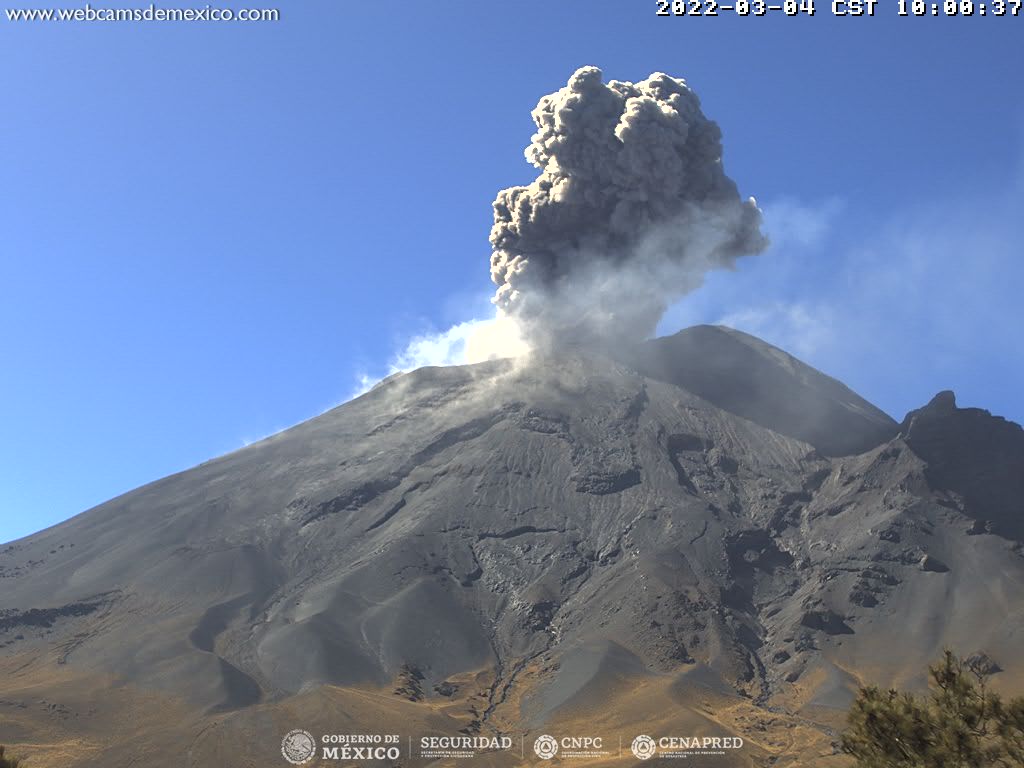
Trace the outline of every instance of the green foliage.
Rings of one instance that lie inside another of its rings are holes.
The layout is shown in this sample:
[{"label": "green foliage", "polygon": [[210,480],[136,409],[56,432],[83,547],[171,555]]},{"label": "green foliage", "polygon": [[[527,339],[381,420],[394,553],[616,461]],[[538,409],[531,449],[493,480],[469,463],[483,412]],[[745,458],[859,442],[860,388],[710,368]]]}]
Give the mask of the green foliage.
[{"label": "green foliage", "polygon": [[876,687],[862,688],[848,715],[848,729],[842,738],[842,751],[855,758],[858,768],[1024,768],[1024,697],[1005,702],[987,688],[987,675],[981,665],[962,660],[947,650],[942,660],[930,668],[930,695],[919,697],[893,690],[882,691]]},{"label": "green foliage", "polygon": [[0,744],[0,768],[18,768],[20,763],[19,759],[11,757],[5,757],[5,747]]}]

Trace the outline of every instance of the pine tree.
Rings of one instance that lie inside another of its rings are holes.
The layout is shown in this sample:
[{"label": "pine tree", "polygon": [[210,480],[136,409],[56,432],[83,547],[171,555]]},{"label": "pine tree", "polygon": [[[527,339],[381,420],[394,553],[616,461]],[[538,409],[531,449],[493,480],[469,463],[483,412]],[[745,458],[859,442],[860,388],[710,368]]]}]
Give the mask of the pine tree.
[{"label": "pine tree", "polygon": [[982,663],[962,660],[947,650],[940,662],[930,668],[930,695],[922,698],[892,690],[883,692],[877,687],[862,688],[848,715],[848,729],[842,739],[842,750],[856,759],[857,768],[1024,768],[1024,697],[1005,702],[987,688],[988,674]]},{"label": "pine tree", "polygon": [[18,768],[20,763],[19,759],[11,757],[5,757],[5,747],[0,744],[0,768]]}]

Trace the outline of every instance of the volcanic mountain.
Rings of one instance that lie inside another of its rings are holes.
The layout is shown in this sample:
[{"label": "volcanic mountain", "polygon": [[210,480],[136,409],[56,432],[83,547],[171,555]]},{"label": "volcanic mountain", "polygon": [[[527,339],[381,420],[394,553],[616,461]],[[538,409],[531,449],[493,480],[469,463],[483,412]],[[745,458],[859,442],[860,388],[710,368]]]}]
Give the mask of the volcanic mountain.
[{"label": "volcanic mountain", "polygon": [[319,734],[392,733],[403,735],[506,734],[524,738],[527,750],[486,753],[476,759],[490,765],[537,764],[529,746],[538,734],[599,734],[615,749],[597,762],[637,764],[627,746],[637,733],[742,736],[744,747],[708,760],[722,766],[844,764],[835,752],[836,728],[859,683],[920,685],[925,667],[944,647],[988,657],[997,686],[1020,693],[1024,678],[1024,431],[979,409],[959,409],[948,391],[898,424],[848,388],[760,340],[728,328],[701,326],[615,356],[575,353],[416,371],[391,377],[349,403],[261,442],[126,494],[45,531],[0,548],[0,740],[36,766],[284,765],[280,738],[295,727]]}]

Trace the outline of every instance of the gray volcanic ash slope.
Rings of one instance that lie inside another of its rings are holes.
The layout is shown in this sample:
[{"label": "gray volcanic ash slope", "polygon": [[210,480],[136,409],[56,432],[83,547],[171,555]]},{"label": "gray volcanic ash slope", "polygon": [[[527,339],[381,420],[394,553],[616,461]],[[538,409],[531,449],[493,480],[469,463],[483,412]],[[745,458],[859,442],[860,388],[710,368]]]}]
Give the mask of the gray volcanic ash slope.
[{"label": "gray volcanic ash slope", "polygon": [[[534,727],[622,680],[682,674],[729,695],[792,710],[845,705],[859,680],[911,681],[943,646],[988,653],[1014,682],[1024,670],[1024,558],[1021,554],[1022,429],[976,409],[959,410],[947,393],[898,425],[851,391],[763,342],[729,329],[699,327],[648,344],[627,363],[591,355],[425,369],[392,378],[353,402],[243,450],[138,489],[0,551],[0,661],[17,673],[0,684],[72,686],[76,674],[113,680],[112,702],[130,688],[172,698],[206,719],[236,715],[325,685],[399,689],[397,699],[436,700],[452,676],[487,669],[490,681],[468,728]],[[38,739],[30,714],[0,741]],[[15,706],[19,697],[0,689],[0,707]]]},{"label": "gray volcanic ash slope", "polygon": [[638,347],[633,357],[635,364],[646,376],[677,385],[723,409],[789,436],[807,442],[826,455],[841,456],[868,450],[893,436],[896,427],[888,416],[837,381],[803,364],[790,355],[747,334],[721,327],[699,326],[671,337],[654,340]]},{"label": "gray volcanic ash slope", "polygon": [[[678,675],[725,694],[793,712],[845,706],[858,680],[911,681],[943,646],[989,653],[1013,685],[1024,670],[1024,558],[1021,554],[1021,474],[1024,440],[1020,427],[976,410],[958,410],[948,392],[898,425],[843,386],[760,340],[726,329],[702,327],[648,343],[626,363],[591,354],[420,371],[392,378],[345,406],[228,456],[153,483],[3,549],[0,558],[0,658],[20,686],[52,684],[67,698],[77,675],[102,676],[117,687],[171,697],[197,716],[193,733],[211,718],[238,716],[324,685],[398,689],[397,700],[443,697],[447,680],[482,669],[490,675],[467,728],[535,727],[626,681]],[[0,739],[32,741],[35,721],[29,718]],[[16,706],[17,696],[0,689],[0,707]]]}]

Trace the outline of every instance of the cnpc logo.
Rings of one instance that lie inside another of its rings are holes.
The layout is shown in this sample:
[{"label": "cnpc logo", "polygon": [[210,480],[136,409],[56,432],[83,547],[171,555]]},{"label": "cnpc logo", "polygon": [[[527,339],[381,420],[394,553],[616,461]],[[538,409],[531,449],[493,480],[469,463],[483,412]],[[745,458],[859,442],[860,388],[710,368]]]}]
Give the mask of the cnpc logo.
[{"label": "cnpc logo", "polygon": [[603,742],[602,737],[587,737],[567,736],[557,739],[550,735],[545,734],[537,738],[533,747],[536,755],[542,759],[549,760],[554,758],[560,751],[570,753],[574,756],[603,749]]},{"label": "cnpc logo", "polygon": [[557,740],[552,736],[545,734],[537,738],[534,743],[533,748],[536,755],[541,758],[547,760],[554,758],[558,754],[559,746]]}]

